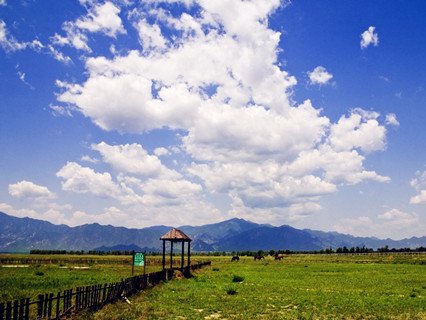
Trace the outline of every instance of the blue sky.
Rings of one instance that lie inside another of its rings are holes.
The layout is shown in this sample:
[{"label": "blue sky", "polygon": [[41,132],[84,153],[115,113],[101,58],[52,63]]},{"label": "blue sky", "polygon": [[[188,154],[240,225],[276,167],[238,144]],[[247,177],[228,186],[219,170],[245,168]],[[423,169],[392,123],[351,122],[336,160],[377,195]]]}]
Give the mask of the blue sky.
[{"label": "blue sky", "polygon": [[348,233],[356,235],[398,238],[426,235],[426,160],[424,124],[426,120],[426,27],[424,20],[426,5],[423,1],[296,1],[288,2],[256,0],[247,1],[227,0],[106,1],[90,0],[70,1],[0,0],[0,211],[20,217],[25,216],[72,225],[95,222],[130,227],[211,223],[237,217],[257,222]]}]

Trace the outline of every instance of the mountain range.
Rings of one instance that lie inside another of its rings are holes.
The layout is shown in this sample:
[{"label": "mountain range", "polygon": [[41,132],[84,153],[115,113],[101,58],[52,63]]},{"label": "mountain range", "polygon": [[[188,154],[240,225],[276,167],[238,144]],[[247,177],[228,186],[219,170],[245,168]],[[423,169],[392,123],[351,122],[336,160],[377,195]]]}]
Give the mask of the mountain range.
[{"label": "mountain range", "polygon": [[[390,248],[414,248],[426,245],[426,236],[400,240],[380,239],[373,237],[359,237],[333,232],[327,232],[304,229],[297,229],[287,225],[276,227],[271,225],[259,224],[237,218],[221,222],[199,226],[191,226],[187,225],[178,227],[193,240],[191,246],[193,251],[217,251],[274,250],[293,250],[298,251],[319,250],[329,248],[363,246],[375,249],[386,246]],[[159,238],[171,229],[171,227],[162,225],[138,229],[103,225],[95,223],[72,227],[65,225],[56,225],[49,222],[30,218],[19,218],[0,212],[0,252],[28,252],[33,249],[56,250],[118,250],[122,248],[140,248],[147,251],[159,251],[163,245]]]}]

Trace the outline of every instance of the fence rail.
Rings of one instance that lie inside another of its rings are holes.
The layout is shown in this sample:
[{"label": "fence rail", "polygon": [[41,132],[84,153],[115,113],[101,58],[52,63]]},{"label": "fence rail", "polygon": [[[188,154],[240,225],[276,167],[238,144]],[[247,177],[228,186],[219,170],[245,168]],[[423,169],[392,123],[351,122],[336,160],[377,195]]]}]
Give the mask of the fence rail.
[{"label": "fence rail", "polygon": [[[88,309],[95,310],[100,308],[104,305],[132,295],[137,292],[156,285],[162,281],[171,280],[175,269],[169,269],[161,271],[131,277],[115,283],[78,287],[74,291],[73,289],[65,290],[56,294],[51,293],[45,294],[39,294],[37,301],[31,301],[27,298],[0,303],[0,320],[18,320],[41,319],[45,320],[56,319],[62,319],[81,310]],[[194,264],[184,268],[183,273],[188,274],[193,270],[199,269],[205,266],[211,265],[211,261]]]}]

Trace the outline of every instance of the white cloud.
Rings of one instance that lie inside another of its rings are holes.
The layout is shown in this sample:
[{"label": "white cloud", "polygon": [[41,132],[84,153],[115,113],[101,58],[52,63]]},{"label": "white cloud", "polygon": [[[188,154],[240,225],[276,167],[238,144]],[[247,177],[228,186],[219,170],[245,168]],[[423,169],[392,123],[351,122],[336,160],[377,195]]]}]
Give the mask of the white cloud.
[{"label": "white cloud", "polygon": [[52,113],[55,117],[72,117],[72,113],[71,113],[70,109],[63,106],[54,105],[50,105],[49,108],[51,109]]},{"label": "white cloud", "polygon": [[411,197],[410,202],[410,204],[421,204],[426,203],[426,171],[420,172],[422,171],[418,171],[417,173],[416,171],[416,177],[411,180],[410,185],[419,193],[415,196]]},{"label": "white cloud", "polygon": [[405,212],[395,208],[393,208],[381,214],[380,214],[375,218],[364,216],[353,218],[342,218],[334,225],[334,229],[339,232],[346,233],[358,236],[370,236],[374,235],[381,238],[401,239],[405,237],[411,237],[414,235],[422,236],[424,233],[424,225],[420,222],[418,214]]},{"label": "white cloud", "polygon": [[118,196],[120,192],[118,186],[114,183],[110,174],[106,172],[104,173],[99,173],[90,168],[81,166],[74,162],[69,162],[59,170],[56,175],[58,177],[63,179],[62,185],[62,189],[66,191],[70,191],[78,193],[91,193],[97,196],[106,197],[114,197]]},{"label": "white cloud", "polygon": [[410,185],[417,190],[426,189],[426,171],[417,171],[416,173],[416,177],[414,178],[410,181]]},{"label": "white cloud", "polygon": [[100,142],[102,143],[92,145],[92,149],[97,151],[101,154],[103,161],[111,165],[116,170],[122,173],[132,174],[150,178],[160,177],[179,178],[182,176],[177,172],[169,169],[163,165],[158,157],[154,155],[149,155],[145,149],[141,145],[137,144],[118,145],[114,146],[106,144],[105,142]]},{"label": "white cloud", "polygon": [[374,26],[370,26],[368,29],[361,34],[361,40],[360,45],[362,49],[366,48],[370,45],[373,44],[371,45],[377,46],[379,42],[378,34],[375,32],[375,28]]},{"label": "white cloud", "polygon": [[56,49],[51,45],[48,45],[48,48],[51,54],[54,58],[56,60],[64,63],[67,64],[72,62],[72,60],[70,57],[66,56],[61,52]]},{"label": "white cloud", "polygon": [[[280,33],[268,28],[268,17],[280,5],[280,1],[209,1],[199,0],[199,10],[177,13],[145,1],[144,10],[132,12],[129,16],[138,31],[144,52],[134,50],[109,58],[101,56],[88,58],[85,64],[87,79],[80,83],[56,82],[59,88],[58,101],[74,107],[103,130],[115,130],[121,133],[141,133],[156,129],[167,130],[181,140],[179,158],[180,172],[167,168],[158,157],[165,155],[167,150],[157,148],[151,155],[139,144],[110,145],[105,142],[92,146],[115,171],[120,189],[119,201],[128,205],[139,203],[145,207],[167,205],[184,206],[177,196],[179,187],[184,195],[191,194],[190,204],[204,203],[198,196],[205,193],[220,193],[232,199],[234,207],[247,209],[246,213],[269,215],[278,221],[280,216],[293,220],[321,209],[317,202],[322,195],[336,192],[339,186],[370,180],[385,182],[391,180],[375,172],[365,170],[363,164],[368,153],[386,149],[386,128],[379,120],[379,114],[357,108],[334,124],[307,100],[301,104],[294,103],[290,94],[297,80],[281,68],[277,60],[279,49]],[[325,84],[332,80],[332,75],[319,65],[312,73],[312,83]],[[158,193],[159,187],[169,184],[171,189],[164,194]],[[396,119],[388,116],[387,121],[394,124]]]},{"label": "white cloud", "polygon": [[375,112],[366,111],[361,109],[355,109],[351,112],[350,117],[342,116],[337,123],[331,126],[331,131],[329,139],[331,144],[335,150],[350,150],[354,148],[358,148],[365,152],[370,152],[384,149],[386,145],[386,128],[379,123],[377,119],[380,115]]},{"label": "white cloud", "polygon": [[90,32],[101,32],[111,37],[115,37],[119,34],[127,33],[124,28],[120,16],[119,18],[120,9],[111,2],[108,1],[102,4],[95,4],[93,7],[89,8],[89,12],[86,16],[79,19],[74,23],[76,27],[82,30],[86,30]]},{"label": "white cloud", "polygon": [[8,32],[6,28],[6,23],[2,20],[0,20],[0,45],[4,50],[9,51],[17,51],[25,49],[30,45],[30,43],[22,42],[17,41],[13,36],[8,35]]},{"label": "white cloud", "polygon": [[421,204],[426,203],[426,190],[420,190],[419,194],[415,196],[411,197],[410,202],[410,204]]},{"label": "white cloud", "polygon": [[6,6],[7,5],[6,0],[0,0],[0,6]]},{"label": "white cloud", "polygon": [[140,41],[145,51],[156,49],[162,49],[166,47],[166,40],[162,35],[160,27],[157,25],[152,25],[148,24],[145,20],[140,20],[135,26],[138,31]]},{"label": "white cloud", "polygon": [[333,75],[327,71],[324,67],[320,66],[317,66],[313,71],[309,72],[308,73],[310,84],[315,85],[315,84],[322,85],[327,84],[333,77]]},{"label": "white cloud", "polygon": [[393,223],[406,225],[407,224],[411,224],[418,221],[418,215],[413,213],[407,213],[402,211],[398,209],[392,209],[382,214],[378,215],[378,218],[387,221],[392,221]]},{"label": "white cloud", "polygon": [[32,182],[23,180],[14,184],[9,184],[8,189],[11,196],[18,198],[29,198],[38,199],[42,198],[49,199],[56,197],[47,187],[38,185]]},{"label": "white cloud", "polygon": [[154,154],[158,157],[165,156],[170,154],[170,152],[167,148],[161,147],[159,147],[154,149]]},{"label": "white cloud", "polygon": [[[91,32],[99,32],[114,38],[119,34],[125,34],[126,32],[123,26],[121,18],[119,17],[120,9],[112,3],[108,1],[102,4],[89,1],[87,1],[80,3],[87,6],[88,14],[74,21],[67,21],[63,23],[62,28],[65,32],[65,36],[55,33],[55,35],[51,37],[51,44],[58,46],[71,46],[79,50],[90,53],[92,51],[88,44],[89,39],[87,34]],[[48,46],[50,51],[56,60],[67,63],[71,62],[70,58],[65,56],[52,46]]]},{"label": "white cloud", "polygon": [[[51,38],[51,42],[55,45],[62,46],[68,45],[82,51],[91,52],[91,50],[87,43],[89,38],[81,31],[77,28],[74,23],[68,21],[63,24],[62,29],[65,31],[66,35],[65,37],[56,34]],[[51,50],[57,60],[61,58],[60,54],[56,54],[57,50],[56,52],[53,46]]]},{"label": "white cloud", "polygon": [[91,163],[96,164],[100,162],[98,159],[94,158],[91,157],[87,155],[84,155],[81,157],[81,161],[87,162]]},{"label": "white cloud", "polygon": [[387,125],[398,126],[400,125],[399,120],[398,122],[396,115],[394,113],[390,113],[386,115],[386,120],[385,120]]}]

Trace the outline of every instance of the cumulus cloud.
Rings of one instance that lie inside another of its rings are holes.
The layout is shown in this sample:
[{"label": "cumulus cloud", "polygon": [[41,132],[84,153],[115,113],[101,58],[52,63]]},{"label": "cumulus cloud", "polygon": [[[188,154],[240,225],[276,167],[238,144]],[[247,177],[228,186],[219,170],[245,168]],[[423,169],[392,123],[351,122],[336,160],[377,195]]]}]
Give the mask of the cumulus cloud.
[{"label": "cumulus cloud", "polygon": [[6,6],[7,5],[6,0],[0,0],[0,6]]},{"label": "cumulus cloud", "polygon": [[[74,23],[68,21],[63,24],[62,28],[65,32],[67,36],[62,36],[56,33],[51,39],[51,42],[55,45],[59,46],[63,46],[67,45],[75,48],[82,51],[91,52],[91,50],[87,43],[89,38],[80,30],[76,27]],[[60,55],[57,54],[54,56],[60,58]]]},{"label": "cumulus cloud", "polygon": [[[180,172],[169,168],[158,159],[168,150],[156,149],[151,155],[139,144],[113,145],[102,142],[91,146],[115,172],[121,203],[161,206],[161,201],[168,205],[184,205],[178,197],[179,189],[190,198],[191,208],[197,203],[205,203],[198,198],[202,193],[219,193],[228,197],[232,203],[232,213],[239,208],[254,219],[267,216],[278,221],[284,217],[294,219],[320,210],[319,200],[323,195],[336,192],[340,185],[353,184],[368,180],[387,182],[389,178],[364,168],[365,157],[371,152],[384,150],[386,146],[386,129],[378,113],[357,108],[333,123],[307,100],[302,103],[295,103],[290,95],[297,80],[281,68],[277,60],[279,49],[280,33],[268,28],[268,17],[280,6],[280,1],[201,1],[190,1],[178,12],[164,8],[150,1],[144,2],[142,10],[133,10],[130,18],[138,33],[142,48],[109,58],[102,56],[88,58],[85,63],[87,77],[83,82],[71,83],[58,81],[58,102],[72,106],[104,130],[126,133],[144,133],[155,129],[168,131],[180,140]],[[333,75],[319,65],[310,74],[312,84],[327,84]],[[395,125],[396,118],[387,115],[387,123]]]},{"label": "cumulus cloud", "polygon": [[410,204],[421,204],[426,203],[426,190],[420,190],[419,194],[415,196],[413,196],[410,200]]},{"label": "cumulus cloud", "polygon": [[[65,37],[57,33],[51,37],[52,44],[56,46],[63,46],[68,45],[82,51],[88,52],[92,51],[88,44],[88,38],[87,34],[97,32],[101,33],[113,38],[116,38],[118,34],[125,34],[126,32],[123,26],[122,21],[119,15],[120,11],[120,8],[108,1],[102,4],[89,1],[81,3],[86,5],[88,13],[74,21],[67,21],[63,23],[62,28],[65,33]],[[71,60],[53,47],[50,50],[57,60],[68,63]]]},{"label": "cumulus cloud", "polygon": [[386,120],[385,120],[387,125],[390,125],[398,127],[400,124],[398,120],[397,119],[396,115],[394,113],[390,113],[386,115]]},{"label": "cumulus cloud", "polygon": [[329,83],[329,82],[333,77],[333,75],[327,71],[324,67],[320,66],[318,66],[312,71],[307,73],[310,81],[310,84],[315,85],[315,84],[322,85]]},{"label": "cumulus cloud", "polygon": [[375,32],[375,28],[374,26],[370,26],[367,30],[362,33],[360,37],[361,37],[360,45],[362,49],[367,48],[369,45],[378,46],[379,40],[377,32]]},{"label": "cumulus cloud", "polygon": [[161,147],[159,147],[154,149],[154,154],[158,157],[165,156],[170,154],[170,152],[167,148]]},{"label": "cumulus cloud", "polygon": [[27,198],[40,199],[44,198],[45,199],[50,199],[56,197],[47,187],[39,185],[29,181],[24,180],[13,184],[9,184],[8,189],[11,196],[18,198],[22,198],[26,199]]},{"label": "cumulus cloud", "polygon": [[386,128],[378,122],[379,113],[367,111],[360,109],[354,109],[349,116],[342,116],[337,123],[331,126],[331,132],[329,137],[330,143],[335,150],[350,150],[354,148],[358,148],[366,152],[370,152],[384,149],[386,145]]},{"label": "cumulus cloud", "polygon": [[89,193],[103,197],[113,197],[119,194],[119,187],[114,183],[110,174],[106,172],[102,173],[95,172],[93,169],[87,167],[83,167],[74,162],[69,162],[59,170],[56,175],[63,180],[62,185],[62,189],[66,191],[70,191],[78,193]]},{"label": "cumulus cloud", "polygon": [[98,151],[101,155],[104,162],[110,164],[115,169],[120,172],[130,174],[151,178],[159,177],[159,176],[171,178],[179,178],[182,176],[177,172],[169,169],[161,163],[161,161],[156,155],[149,155],[145,149],[139,144],[116,145],[115,147],[104,142],[92,145],[92,149]]},{"label": "cumulus cloud", "polygon": [[151,25],[145,21],[147,20],[141,19],[135,26],[138,31],[140,41],[145,51],[156,49],[162,49],[166,47],[166,39],[162,35],[160,27],[157,25]]},{"label": "cumulus cloud", "polygon": [[120,16],[119,18],[120,9],[111,2],[108,1],[102,4],[96,4],[92,7],[90,7],[87,15],[81,18],[76,20],[75,24],[78,28],[82,30],[86,30],[90,32],[101,32],[111,37],[115,37],[121,33],[126,33],[124,28]]},{"label": "cumulus cloud", "polygon": [[411,197],[410,202],[410,204],[421,204],[426,203],[426,171],[420,172],[422,171],[418,171],[417,173],[416,171],[416,177],[411,180],[410,185],[419,193],[415,196]]}]

